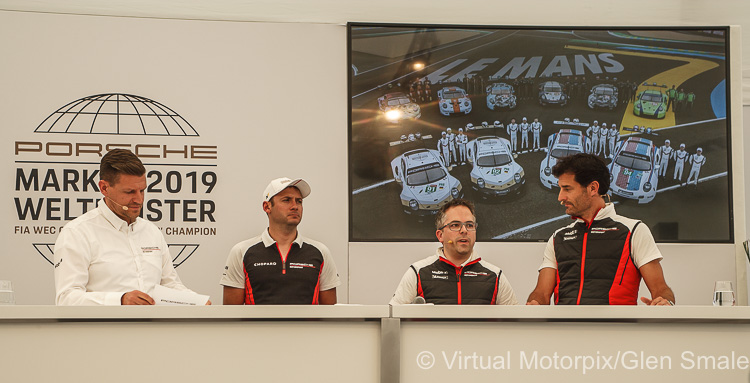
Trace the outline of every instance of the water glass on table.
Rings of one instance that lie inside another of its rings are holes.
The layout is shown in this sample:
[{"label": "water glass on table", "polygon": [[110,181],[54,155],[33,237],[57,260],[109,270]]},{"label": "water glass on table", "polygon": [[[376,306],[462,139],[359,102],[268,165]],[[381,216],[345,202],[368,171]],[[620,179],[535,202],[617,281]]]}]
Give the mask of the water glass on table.
[{"label": "water glass on table", "polygon": [[7,280],[0,280],[0,305],[14,305],[15,301],[13,289],[11,281]]},{"label": "water glass on table", "polygon": [[734,293],[731,281],[716,281],[715,283],[713,303],[714,306],[734,306],[736,302]]}]

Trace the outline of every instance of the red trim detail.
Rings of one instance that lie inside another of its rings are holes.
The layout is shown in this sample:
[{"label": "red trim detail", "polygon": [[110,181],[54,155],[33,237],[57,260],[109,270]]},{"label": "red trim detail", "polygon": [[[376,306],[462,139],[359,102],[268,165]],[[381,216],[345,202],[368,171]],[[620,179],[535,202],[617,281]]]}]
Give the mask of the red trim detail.
[{"label": "red trim detail", "polygon": [[560,278],[559,271],[560,270],[556,269],[556,284],[553,291],[555,298],[555,304],[558,304],[559,302],[559,294]]},{"label": "red trim detail", "polygon": [[312,304],[314,305],[318,305],[319,303],[319,299],[320,281],[323,268],[324,264],[324,262],[322,262],[319,270],[317,282],[315,287],[313,299]]},{"label": "red trim detail", "polygon": [[636,305],[641,278],[640,274],[633,262],[631,255],[630,240],[633,232],[629,232],[623,249],[615,278],[609,292],[609,305]]},{"label": "red trim detail", "polygon": [[500,273],[496,279],[495,287],[494,288],[493,297],[490,304],[493,305],[495,305],[497,301],[498,288]]},{"label": "red trim detail", "polygon": [[[582,292],[584,284],[584,276],[585,266],[586,252],[587,240],[588,232],[585,232],[583,240],[583,245],[581,262],[580,277],[579,290],[576,304],[580,306],[581,295],[582,297]],[[589,226],[590,228],[590,223]]]},{"label": "red trim detail", "polygon": [[247,271],[243,266],[243,270],[245,275],[245,298],[244,303],[247,305],[253,305],[255,304],[254,299],[254,297],[248,274],[247,275]]},{"label": "red trim detail", "polygon": [[416,273],[417,279],[417,295],[423,297],[424,299],[424,293],[422,287],[421,278],[419,274],[420,273]]}]

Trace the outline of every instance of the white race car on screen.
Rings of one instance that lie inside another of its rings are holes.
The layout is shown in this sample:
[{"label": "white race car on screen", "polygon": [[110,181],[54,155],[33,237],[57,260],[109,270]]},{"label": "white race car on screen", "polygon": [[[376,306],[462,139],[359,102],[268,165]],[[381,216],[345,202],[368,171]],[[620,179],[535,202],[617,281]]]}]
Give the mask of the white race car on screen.
[{"label": "white race car on screen", "polygon": [[593,109],[597,107],[603,108],[607,108],[612,111],[617,106],[618,100],[618,88],[610,84],[599,84],[592,88],[587,101],[589,108]]},{"label": "white race car on screen", "polygon": [[543,106],[550,104],[553,104],[562,106],[567,105],[568,97],[563,91],[562,85],[558,82],[554,81],[547,81],[539,85],[539,103]]},{"label": "white race car on screen", "polygon": [[470,175],[473,189],[488,195],[506,195],[512,193],[518,193],[525,182],[525,174],[523,169],[514,159],[509,140],[494,136],[483,136],[469,142],[467,156],[469,160],[473,165]]},{"label": "white race car on screen", "polygon": [[494,110],[497,108],[506,107],[510,109],[516,108],[517,104],[515,92],[512,86],[506,83],[495,83],[490,85],[486,89],[487,95],[486,100],[487,106],[490,110]]},{"label": "white race car on screen", "polygon": [[547,147],[545,150],[547,153],[545,158],[540,165],[540,180],[543,186],[550,189],[554,186],[558,187],[558,180],[552,173],[552,167],[556,165],[559,159],[571,155],[579,153],[589,153],[591,144],[590,140],[581,131],[574,129],[560,129],[560,132],[554,134],[549,137]]},{"label": "white race car on screen", "polygon": [[440,113],[446,116],[458,113],[469,114],[472,110],[472,103],[465,90],[458,87],[445,87],[438,91],[438,102]]},{"label": "white race car on screen", "polygon": [[378,98],[378,104],[379,108],[383,113],[387,121],[393,123],[397,123],[406,119],[417,119],[421,117],[421,107],[405,94],[400,92],[395,92],[393,93],[389,93]]},{"label": "white race car on screen", "polygon": [[391,163],[392,170],[395,180],[403,187],[400,196],[404,210],[407,214],[422,215],[435,214],[441,206],[455,198],[461,197],[462,185],[456,178],[450,175],[442,157],[437,150],[423,149],[415,149],[407,152],[395,158]]},{"label": "white race car on screen", "polygon": [[613,162],[609,165],[611,178],[610,189],[614,195],[636,200],[640,203],[647,203],[652,201],[656,195],[658,180],[658,168],[657,149],[651,140],[639,137],[632,137],[618,145]]}]

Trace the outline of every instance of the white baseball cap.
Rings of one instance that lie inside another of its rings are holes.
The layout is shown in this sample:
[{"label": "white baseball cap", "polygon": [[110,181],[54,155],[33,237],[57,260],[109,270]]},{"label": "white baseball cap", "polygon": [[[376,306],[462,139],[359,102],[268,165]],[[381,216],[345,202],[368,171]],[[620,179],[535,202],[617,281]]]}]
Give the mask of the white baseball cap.
[{"label": "white baseball cap", "polygon": [[273,180],[269,183],[264,192],[264,201],[270,201],[272,197],[289,187],[296,187],[300,191],[302,198],[306,197],[310,194],[311,190],[310,186],[305,180],[301,179],[293,179],[282,177]]}]

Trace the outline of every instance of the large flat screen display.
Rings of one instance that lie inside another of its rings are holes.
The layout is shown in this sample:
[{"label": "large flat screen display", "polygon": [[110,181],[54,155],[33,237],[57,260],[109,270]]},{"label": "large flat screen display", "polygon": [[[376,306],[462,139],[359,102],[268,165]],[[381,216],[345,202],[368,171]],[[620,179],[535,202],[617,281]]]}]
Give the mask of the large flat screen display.
[{"label": "large flat screen display", "polygon": [[644,221],[651,229],[658,242],[731,242],[732,236],[731,171],[727,27],[679,28],[629,28],[499,27],[348,24],[350,128],[349,133],[350,241],[434,241],[436,210],[451,199],[463,196],[476,204],[479,240],[516,241],[543,241],[571,220],[559,203],[557,180],[550,171],[559,158],[579,152],[592,153],[604,159],[611,173],[609,197],[619,214]]}]

